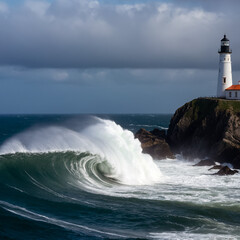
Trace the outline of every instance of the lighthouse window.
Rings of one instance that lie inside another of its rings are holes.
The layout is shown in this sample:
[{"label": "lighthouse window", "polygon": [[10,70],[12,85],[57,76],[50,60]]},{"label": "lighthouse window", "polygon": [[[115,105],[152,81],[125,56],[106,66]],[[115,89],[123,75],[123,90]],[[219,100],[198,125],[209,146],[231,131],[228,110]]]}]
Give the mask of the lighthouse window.
[{"label": "lighthouse window", "polygon": [[226,81],[226,77],[223,77],[223,82],[225,85]]},{"label": "lighthouse window", "polygon": [[235,93],[235,97],[237,98],[237,94],[238,95],[236,91]]},{"label": "lighthouse window", "polygon": [[232,92],[229,92],[229,96],[231,99],[232,95]]}]

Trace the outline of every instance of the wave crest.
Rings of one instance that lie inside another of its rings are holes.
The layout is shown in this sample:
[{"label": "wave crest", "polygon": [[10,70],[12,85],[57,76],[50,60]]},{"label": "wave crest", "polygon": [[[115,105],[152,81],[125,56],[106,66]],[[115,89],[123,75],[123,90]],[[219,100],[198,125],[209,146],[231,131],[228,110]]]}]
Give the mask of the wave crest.
[{"label": "wave crest", "polygon": [[[101,172],[103,176],[123,184],[132,185],[149,184],[160,181],[161,175],[159,168],[155,164],[150,156],[142,153],[140,143],[134,136],[132,132],[123,129],[113,121],[94,118],[94,123],[84,127],[80,125],[73,128],[69,126],[50,126],[30,129],[13,137],[5,142],[0,148],[0,154],[19,153],[40,153],[63,152],[72,151],[76,153],[85,153],[89,151],[90,155],[86,156],[71,164],[75,164],[74,173],[82,177],[91,170],[91,174],[90,178],[95,177],[100,177],[94,173]],[[89,161],[90,156],[94,156],[94,161]],[[70,174],[72,174],[71,169],[68,169]],[[101,182],[102,179],[97,179]],[[87,178],[81,178],[82,180]]]}]

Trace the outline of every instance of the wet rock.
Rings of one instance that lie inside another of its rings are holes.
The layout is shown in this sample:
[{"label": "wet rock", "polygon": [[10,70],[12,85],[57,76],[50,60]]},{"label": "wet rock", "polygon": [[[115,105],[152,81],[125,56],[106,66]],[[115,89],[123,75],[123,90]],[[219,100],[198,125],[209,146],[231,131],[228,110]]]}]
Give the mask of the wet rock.
[{"label": "wet rock", "polygon": [[212,167],[209,169],[208,168],[209,172],[211,170],[219,169],[218,170],[222,168],[224,166],[220,165],[216,165]]},{"label": "wet rock", "polygon": [[205,159],[207,160],[202,160],[198,163],[193,166],[210,166],[215,165],[215,161],[214,161],[211,159]]},{"label": "wet rock", "polygon": [[166,131],[164,130],[156,129],[156,128],[153,130],[149,132],[156,136],[162,139],[166,139]]},{"label": "wet rock", "polygon": [[229,166],[225,166],[223,167],[216,173],[213,175],[218,175],[222,176],[227,175],[233,175],[239,172],[237,170],[233,170],[228,167]]},{"label": "wet rock", "polygon": [[143,150],[143,153],[146,153],[150,155],[155,159],[157,159],[159,160],[168,158],[173,159],[175,158],[174,154],[172,153],[168,144],[164,138],[164,136],[165,136],[161,130],[154,130],[151,132],[148,131],[142,128],[135,134],[135,138],[138,138],[141,143],[141,146]]}]

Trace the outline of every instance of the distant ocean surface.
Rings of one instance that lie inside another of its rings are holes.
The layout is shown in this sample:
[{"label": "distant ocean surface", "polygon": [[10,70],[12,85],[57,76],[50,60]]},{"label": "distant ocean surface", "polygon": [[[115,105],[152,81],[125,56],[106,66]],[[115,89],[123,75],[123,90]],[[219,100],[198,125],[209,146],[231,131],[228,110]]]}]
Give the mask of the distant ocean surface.
[{"label": "distant ocean surface", "polygon": [[176,160],[167,159],[162,161],[154,160],[148,155],[142,154],[139,141],[135,139],[133,134],[141,127],[150,130],[157,128],[167,130],[172,115],[135,115],[131,115],[97,115],[93,116],[81,115],[4,115],[0,116],[0,239],[61,239],[65,240],[82,239],[210,239],[240,239],[240,174],[223,177],[215,176],[208,171],[208,167],[193,167],[194,161],[188,162],[178,155]]}]

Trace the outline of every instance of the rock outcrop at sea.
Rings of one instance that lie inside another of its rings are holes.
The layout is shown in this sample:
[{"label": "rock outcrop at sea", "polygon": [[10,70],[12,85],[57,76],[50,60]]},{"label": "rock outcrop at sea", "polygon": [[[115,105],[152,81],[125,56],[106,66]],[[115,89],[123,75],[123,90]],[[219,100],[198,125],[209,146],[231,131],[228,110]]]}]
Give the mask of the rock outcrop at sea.
[{"label": "rock outcrop at sea", "polygon": [[167,134],[167,142],[169,143],[171,150],[175,153],[180,153],[187,158],[198,158],[202,159],[207,158],[211,159],[216,162],[223,163],[225,162],[230,163],[236,168],[240,168],[240,101],[229,100],[213,98],[199,98],[187,103],[176,111],[171,120]]},{"label": "rock outcrop at sea", "polygon": [[233,170],[231,169],[227,166],[223,166],[218,172],[213,175],[218,175],[222,176],[227,175],[233,175],[239,172],[237,170]]},{"label": "rock outcrop at sea", "polygon": [[143,150],[143,153],[146,153],[152,156],[152,158],[160,160],[168,158],[172,159],[176,158],[175,157],[165,139],[166,135],[166,134],[164,130],[155,129],[152,131],[148,131],[142,128],[135,134],[136,139],[137,137],[141,143],[141,146]]},{"label": "rock outcrop at sea", "polygon": [[212,160],[212,159],[208,159],[206,160],[202,160],[200,161],[196,164],[193,166],[211,166],[215,165],[215,161]]}]

